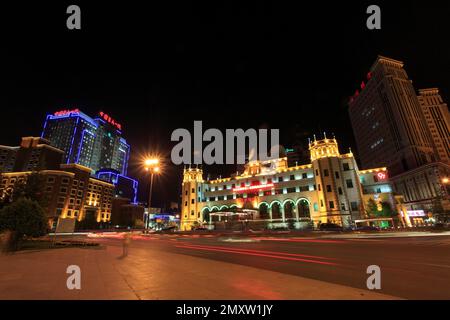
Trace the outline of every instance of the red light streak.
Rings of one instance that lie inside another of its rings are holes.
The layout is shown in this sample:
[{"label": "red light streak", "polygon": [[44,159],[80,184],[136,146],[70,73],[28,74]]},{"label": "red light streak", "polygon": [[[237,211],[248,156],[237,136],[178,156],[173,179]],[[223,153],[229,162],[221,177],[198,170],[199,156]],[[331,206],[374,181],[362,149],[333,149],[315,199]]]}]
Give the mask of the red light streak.
[{"label": "red light streak", "polygon": [[272,258],[283,260],[297,261],[317,264],[335,266],[339,265],[339,264],[331,262],[320,261],[307,259],[298,258],[285,256],[270,254],[261,253],[255,252],[243,251],[232,249],[234,250],[226,249],[219,249],[207,247],[191,245],[181,245],[174,247],[181,248],[198,250],[224,252],[230,253],[246,255],[263,257]]},{"label": "red light streak", "polygon": [[323,257],[321,256],[309,255],[293,253],[281,252],[277,252],[264,250],[244,249],[232,247],[216,246],[201,245],[191,244],[186,244],[187,246],[194,247],[210,248],[217,249],[223,249],[235,251],[247,252],[258,253],[269,254],[278,255],[289,256],[306,258],[310,258],[326,260],[336,260],[336,258]]},{"label": "red light streak", "polygon": [[254,238],[256,239],[264,241],[278,241],[297,242],[301,242],[320,243],[337,243],[341,244],[346,242],[339,240],[330,240],[310,239],[290,239],[276,238],[264,237],[260,237],[258,238]]}]

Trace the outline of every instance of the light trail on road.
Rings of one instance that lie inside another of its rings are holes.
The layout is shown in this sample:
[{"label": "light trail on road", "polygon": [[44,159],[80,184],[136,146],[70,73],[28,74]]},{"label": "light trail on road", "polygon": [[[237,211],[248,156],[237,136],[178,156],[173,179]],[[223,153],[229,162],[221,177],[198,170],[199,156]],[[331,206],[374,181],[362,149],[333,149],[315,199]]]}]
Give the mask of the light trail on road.
[{"label": "light trail on road", "polygon": [[[284,260],[296,261],[317,264],[333,266],[341,265],[335,262],[320,261],[316,260],[301,258],[295,256],[303,256],[298,254],[292,254],[277,252],[270,252],[255,250],[237,249],[233,248],[221,247],[203,246],[197,245],[176,245],[175,247],[179,248],[197,250],[210,251],[223,252],[237,254],[262,257],[279,259]],[[316,258],[325,260],[325,257],[316,257]]]}]

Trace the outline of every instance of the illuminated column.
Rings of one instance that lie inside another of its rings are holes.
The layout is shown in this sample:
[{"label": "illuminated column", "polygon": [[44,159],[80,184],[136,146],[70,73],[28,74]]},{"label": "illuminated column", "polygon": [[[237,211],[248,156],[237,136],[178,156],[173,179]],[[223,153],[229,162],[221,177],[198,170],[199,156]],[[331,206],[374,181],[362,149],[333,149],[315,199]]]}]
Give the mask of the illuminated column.
[{"label": "illuminated column", "polygon": [[272,221],[273,217],[272,219],[272,210],[271,206],[268,206],[268,210],[269,216],[270,221]]},{"label": "illuminated column", "polygon": [[284,205],[280,205],[280,211],[282,218],[283,224],[285,221],[285,214]]}]

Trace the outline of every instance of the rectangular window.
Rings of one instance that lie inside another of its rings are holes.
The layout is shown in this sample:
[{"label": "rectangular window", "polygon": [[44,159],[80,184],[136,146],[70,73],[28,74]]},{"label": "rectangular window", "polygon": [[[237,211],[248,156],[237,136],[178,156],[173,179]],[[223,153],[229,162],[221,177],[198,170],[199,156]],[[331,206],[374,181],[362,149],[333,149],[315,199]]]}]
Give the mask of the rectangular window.
[{"label": "rectangular window", "polygon": [[319,176],[319,173],[317,168],[316,170],[315,173],[316,171],[316,176]]},{"label": "rectangular window", "polygon": [[290,187],[292,188],[287,188],[287,193],[295,193],[296,192],[296,188],[294,187]]},{"label": "rectangular window", "polygon": [[343,193],[341,186],[340,188],[339,186],[338,191],[339,195],[342,195]]},{"label": "rectangular window", "polygon": [[295,180],[295,175],[290,175],[290,179],[291,181]]},{"label": "rectangular window", "polygon": [[353,183],[351,179],[347,179],[346,182],[347,188],[353,188]]},{"label": "rectangular window", "polygon": [[318,191],[321,191],[321,185],[320,184],[316,185],[318,186]]},{"label": "rectangular window", "polygon": [[327,176],[325,177],[329,176],[329,172],[328,169],[324,169],[324,176]]},{"label": "rectangular window", "polygon": [[329,205],[330,209],[334,209],[334,202],[333,201],[329,201]]},{"label": "rectangular window", "polygon": [[335,174],[336,179],[340,179],[340,176],[338,171],[336,171]]},{"label": "rectangular window", "polygon": [[332,192],[331,185],[327,185],[326,187],[327,191],[328,192]]},{"label": "rectangular window", "polygon": [[343,170],[345,171],[349,171],[350,170],[349,165],[348,163],[343,163]]},{"label": "rectangular window", "polygon": [[283,182],[283,177],[278,177],[278,182]]},{"label": "rectangular window", "polygon": [[307,178],[307,174],[306,173],[302,173],[302,179],[306,179]]},{"label": "rectangular window", "polygon": [[353,211],[357,211],[358,209],[358,207],[357,202],[351,202],[351,210]]},{"label": "rectangular window", "polygon": [[195,203],[195,199],[191,199],[191,204],[194,204]]}]

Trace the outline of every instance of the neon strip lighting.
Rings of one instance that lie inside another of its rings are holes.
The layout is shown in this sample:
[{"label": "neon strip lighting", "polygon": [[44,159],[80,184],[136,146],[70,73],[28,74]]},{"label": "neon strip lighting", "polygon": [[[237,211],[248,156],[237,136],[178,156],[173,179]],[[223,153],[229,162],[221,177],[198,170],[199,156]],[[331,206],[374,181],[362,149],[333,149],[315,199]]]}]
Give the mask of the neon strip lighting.
[{"label": "neon strip lighting", "polygon": [[[112,171],[102,171],[97,174],[98,179],[99,177],[103,175],[109,175],[109,181],[110,181],[116,186],[118,183],[119,177],[129,180],[133,182],[134,196],[133,200],[133,204],[136,204],[137,202],[138,186],[138,182],[137,180],[119,173]],[[114,183],[114,179],[112,178],[113,174],[116,178]]]},{"label": "neon strip lighting", "polygon": [[264,185],[256,185],[244,187],[239,187],[232,189],[233,194],[234,193],[236,192],[255,191],[259,191],[272,188],[274,187],[274,184],[272,183]]},{"label": "neon strip lighting", "polygon": [[78,127],[79,119],[81,118],[77,117],[77,120],[75,125],[73,134],[70,148],[67,160],[67,164],[71,163],[70,162],[71,154],[72,154],[72,150],[74,142],[75,135]]},{"label": "neon strip lighting", "polygon": [[84,129],[82,133],[81,139],[78,151],[77,158],[75,162],[78,163],[79,163],[79,160],[84,143],[83,142],[85,133],[87,133],[95,137],[95,134],[86,129]]},{"label": "neon strip lighting", "polygon": [[63,115],[56,116],[51,114],[49,115],[48,116],[50,120],[61,119],[75,117],[80,117],[91,124],[97,128],[98,126],[98,124],[94,122],[94,120],[88,116],[81,112],[77,112],[79,113],[71,113]]}]

